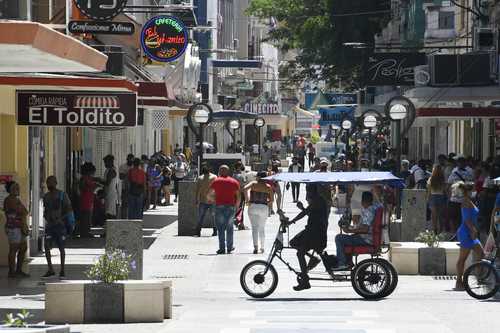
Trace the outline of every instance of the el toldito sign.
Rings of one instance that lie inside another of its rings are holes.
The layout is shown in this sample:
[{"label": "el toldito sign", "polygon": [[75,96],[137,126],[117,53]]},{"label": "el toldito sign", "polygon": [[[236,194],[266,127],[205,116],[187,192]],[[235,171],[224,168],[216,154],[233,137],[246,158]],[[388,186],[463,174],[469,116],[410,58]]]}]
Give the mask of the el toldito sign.
[{"label": "el toldito sign", "polygon": [[186,50],[188,42],[188,37],[187,28],[181,20],[172,16],[157,16],[146,22],[141,31],[141,46],[147,57],[155,61],[162,62],[170,62],[175,60],[181,56]]},{"label": "el toldito sign", "polygon": [[40,126],[91,127],[136,127],[137,117],[136,107],[137,103],[136,94],[132,93],[106,92],[98,92],[94,93],[73,91],[69,92],[49,91],[16,91],[17,125]]}]

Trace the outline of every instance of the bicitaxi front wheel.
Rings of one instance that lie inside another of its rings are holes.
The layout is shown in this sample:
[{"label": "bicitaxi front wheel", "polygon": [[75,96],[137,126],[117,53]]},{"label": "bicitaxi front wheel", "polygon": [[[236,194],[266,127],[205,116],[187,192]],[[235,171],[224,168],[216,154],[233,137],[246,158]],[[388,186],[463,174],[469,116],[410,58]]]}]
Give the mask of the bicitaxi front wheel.
[{"label": "bicitaxi front wheel", "polygon": [[266,261],[262,260],[256,260],[245,265],[240,274],[240,284],[245,293],[254,298],[264,298],[272,294],[276,288],[278,283],[278,275],[274,267]]},{"label": "bicitaxi front wheel", "polygon": [[467,293],[472,297],[483,300],[493,297],[500,289],[499,280],[499,276],[494,266],[489,261],[482,261],[473,264],[465,270],[463,278],[464,286]]},{"label": "bicitaxi front wheel", "polygon": [[377,299],[382,298],[388,295],[391,287],[391,274],[385,264],[384,264],[378,260],[372,259],[362,260],[359,264],[358,263],[351,273],[351,283],[355,291],[361,296],[367,299]]}]

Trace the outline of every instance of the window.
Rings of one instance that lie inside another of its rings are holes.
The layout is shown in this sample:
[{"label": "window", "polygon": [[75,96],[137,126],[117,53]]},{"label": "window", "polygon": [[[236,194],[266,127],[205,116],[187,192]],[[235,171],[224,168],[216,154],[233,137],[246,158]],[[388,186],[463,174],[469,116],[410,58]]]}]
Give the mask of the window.
[{"label": "window", "polygon": [[455,13],[450,11],[441,11],[443,12],[439,12],[439,29],[454,29],[454,19]]}]

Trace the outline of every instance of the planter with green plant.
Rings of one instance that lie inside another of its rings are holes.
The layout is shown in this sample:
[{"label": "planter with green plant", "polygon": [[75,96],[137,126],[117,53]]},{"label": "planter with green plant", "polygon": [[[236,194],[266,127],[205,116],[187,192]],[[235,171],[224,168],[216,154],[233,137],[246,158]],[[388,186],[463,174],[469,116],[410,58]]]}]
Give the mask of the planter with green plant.
[{"label": "planter with green plant", "polygon": [[419,268],[419,275],[446,275],[446,250],[439,247],[439,243],[445,239],[441,234],[437,234],[433,231],[426,230],[426,231],[420,233],[415,239],[416,242],[420,242],[426,244],[428,247],[418,248]]},{"label": "planter with green plant", "polygon": [[28,328],[30,333],[69,333],[71,328],[67,325],[59,326],[50,325],[32,324],[28,323],[35,317],[28,311],[24,309],[17,314],[9,313],[6,316],[5,320],[3,321],[3,325],[0,325],[0,331],[26,331]]},{"label": "planter with green plant", "polygon": [[135,269],[135,263],[130,255],[121,250],[115,249],[108,249],[86,273],[90,280],[78,281],[69,281],[46,284],[45,313],[46,322],[55,323],[112,323],[135,322],[159,322],[163,321],[165,311],[165,304],[171,304],[171,298],[165,299],[165,295],[169,295],[167,291],[171,290],[171,285],[162,280],[133,280],[129,279],[130,272]]},{"label": "planter with green plant", "polygon": [[122,280],[127,280],[131,269],[136,264],[131,260],[131,256],[121,250],[115,249],[111,249],[99,257],[95,264],[86,272],[89,279],[95,282],[91,284],[85,284],[84,289],[84,321],[87,322],[101,323],[105,322],[110,323],[118,323],[124,321],[124,310],[123,306],[124,294],[124,285],[116,282]]}]

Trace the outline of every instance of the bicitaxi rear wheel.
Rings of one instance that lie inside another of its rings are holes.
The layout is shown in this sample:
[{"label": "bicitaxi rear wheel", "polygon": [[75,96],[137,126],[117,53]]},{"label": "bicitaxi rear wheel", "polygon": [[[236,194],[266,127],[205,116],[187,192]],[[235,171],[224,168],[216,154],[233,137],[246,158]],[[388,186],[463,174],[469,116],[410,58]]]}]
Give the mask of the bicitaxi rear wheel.
[{"label": "bicitaxi rear wheel", "polygon": [[278,276],[274,266],[263,260],[256,260],[245,265],[240,274],[240,283],[245,293],[254,298],[264,298],[272,294],[276,288],[278,283]]},{"label": "bicitaxi rear wheel", "polygon": [[394,266],[388,261],[384,259],[380,258],[375,258],[373,259],[379,262],[387,268],[390,276],[390,283],[389,287],[386,291],[381,297],[386,297],[392,294],[396,288],[398,284],[398,273]]},{"label": "bicitaxi rear wheel", "polygon": [[351,282],[354,290],[361,296],[367,299],[377,299],[382,298],[388,295],[388,292],[391,286],[391,274],[385,264],[382,263],[378,260],[372,259],[362,260],[359,264],[358,263],[351,273]]},{"label": "bicitaxi rear wheel", "polygon": [[467,293],[472,297],[483,300],[493,297],[500,289],[499,280],[499,276],[494,266],[489,261],[482,261],[473,264],[465,270],[463,278],[464,286]]}]

